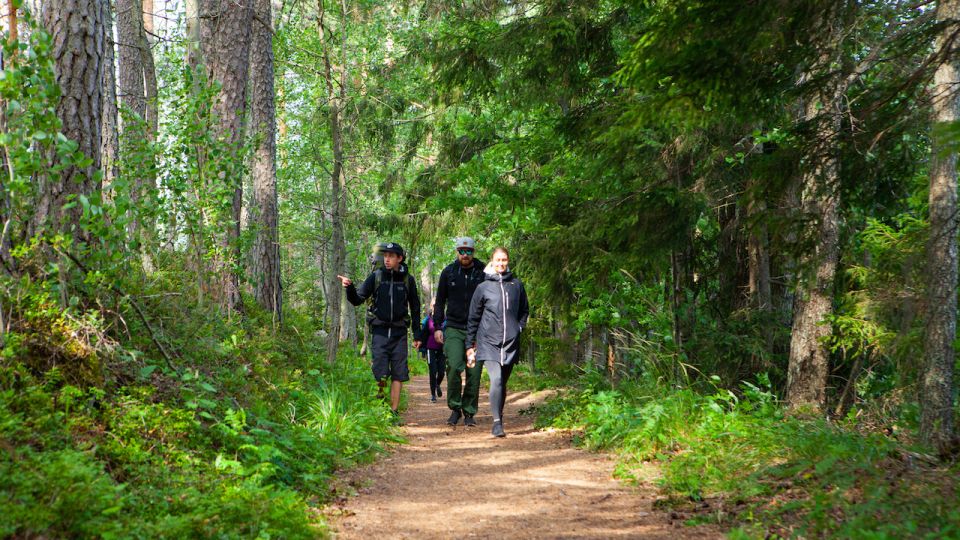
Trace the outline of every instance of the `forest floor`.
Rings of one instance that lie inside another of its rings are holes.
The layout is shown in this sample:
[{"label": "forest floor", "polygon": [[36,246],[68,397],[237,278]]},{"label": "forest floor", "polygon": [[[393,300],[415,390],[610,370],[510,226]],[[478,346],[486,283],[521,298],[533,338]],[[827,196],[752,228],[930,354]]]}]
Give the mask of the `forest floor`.
[{"label": "forest floor", "polygon": [[519,413],[545,398],[545,393],[516,392],[508,396],[504,417],[506,437],[498,440],[490,435],[492,421],[483,387],[477,427],[447,426],[446,396],[430,403],[427,376],[414,377],[407,386],[409,401],[404,430],[409,442],[370,465],[345,474],[337,491],[342,495],[327,509],[336,539],[401,538],[720,538],[723,533],[716,526],[685,526],[681,515],[653,508],[658,497],[656,489],[650,482],[631,487],[613,478],[614,460],[606,455],[586,452],[573,446],[570,432],[535,430],[532,415]]}]

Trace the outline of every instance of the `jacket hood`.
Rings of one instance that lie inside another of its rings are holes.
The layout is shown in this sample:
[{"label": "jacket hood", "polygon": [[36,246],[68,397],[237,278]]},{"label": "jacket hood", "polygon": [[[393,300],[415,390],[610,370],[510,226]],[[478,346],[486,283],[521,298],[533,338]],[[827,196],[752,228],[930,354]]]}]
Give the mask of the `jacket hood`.
[{"label": "jacket hood", "polygon": [[491,281],[510,281],[513,277],[512,273],[509,268],[502,274],[498,274],[492,267],[492,263],[489,263],[484,270],[485,275],[485,279]]}]

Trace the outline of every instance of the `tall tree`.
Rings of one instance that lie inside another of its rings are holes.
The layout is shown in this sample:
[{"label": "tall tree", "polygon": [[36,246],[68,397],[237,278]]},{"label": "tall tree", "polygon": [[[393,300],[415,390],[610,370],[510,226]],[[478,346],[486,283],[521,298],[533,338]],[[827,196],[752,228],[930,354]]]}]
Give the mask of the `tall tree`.
[{"label": "tall tree", "polygon": [[956,337],[957,307],[958,256],[957,153],[949,145],[947,129],[955,124],[960,117],[958,94],[960,90],[960,63],[957,58],[958,24],[960,20],[960,0],[941,0],[937,7],[937,20],[943,26],[936,40],[935,50],[939,63],[934,76],[931,122],[932,126],[929,177],[929,207],[930,237],[927,248],[926,293],[927,317],[925,322],[924,345],[925,364],[920,387],[921,419],[921,435],[924,440],[942,452],[953,439],[953,371],[955,359],[954,341]]},{"label": "tall tree", "polygon": [[83,206],[77,203],[67,210],[63,207],[75,196],[88,196],[97,189],[96,172],[101,168],[101,151],[103,99],[103,75],[106,40],[105,10],[102,5],[105,0],[51,0],[43,5],[43,25],[52,38],[52,55],[54,59],[57,82],[63,93],[55,109],[62,125],[62,133],[77,145],[77,149],[87,160],[71,160],[58,172],[41,179],[38,204],[32,220],[32,231],[40,231],[45,225],[49,226],[48,231],[61,232],[81,241],[86,239],[80,228]]},{"label": "tall tree", "polygon": [[[122,110],[121,119],[122,142],[120,150],[126,164],[125,175],[129,180],[130,196],[134,214],[136,215],[146,188],[145,170],[140,161],[133,156],[145,147],[146,137],[144,119],[146,115],[146,99],[144,81],[143,56],[140,49],[143,31],[142,0],[116,0],[117,10],[118,64],[119,102]],[[141,236],[141,223],[137,217],[131,220],[128,233],[138,240]]]},{"label": "tall tree", "polygon": [[[813,245],[813,252],[806,257],[804,272],[799,283],[792,327],[786,395],[787,405],[792,408],[807,406],[823,409],[826,404],[826,391],[829,368],[829,351],[822,339],[832,332],[827,318],[833,311],[833,286],[839,254],[839,166],[837,144],[840,127],[842,90],[838,90],[834,84],[822,88],[806,100],[804,107],[804,118],[811,127],[812,144],[807,152],[806,169],[803,173],[802,210],[811,221],[809,232]],[[834,59],[834,49],[822,52],[819,69],[827,70]]]},{"label": "tall tree", "polygon": [[[345,272],[346,247],[343,226],[343,221],[346,210],[345,176],[343,140],[343,120],[346,101],[347,72],[346,51],[346,31],[347,13],[346,0],[340,0],[339,43],[336,49],[332,42],[335,37],[327,30],[326,12],[324,0],[318,0],[318,30],[323,53],[323,72],[327,101],[327,115],[330,127],[333,162],[330,172],[330,213],[331,237],[328,245],[329,261],[328,276],[327,319],[329,323],[327,350],[328,361],[334,363],[340,339],[341,293],[337,275]],[[339,49],[339,58],[333,55]]]},{"label": "tall tree", "polygon": [[242,307],[239,282],[240,249],[239,240],[242,197],[242,183],[237,152],[244,135],[244,114],[246,106],[252,15],[252,0],[229,1],[225,0],[200,0],[200,39],[203,59],[210,80],[218,84],[220,89],[212,109],[218,138],[230,147],[229,154],[222,161],[221,174],[230,198],[229,214],[224,225],[226,231],[220,235],[219,246],[220,250],[214,271],[219,280],[217,292],[222,303],[230,312],[240,311]]},{"label": "tall tree", "polygon": [[276,132],[274,80],[274,62],[271,0],[254,0],[255,20],[253,24],[250,54],[250,69],[251,87],[250,107],[251,131],[256,141],[252,165],[253,187],[253,203],[251,209],[251,221],[255,229],[255,236],[250,259],[250,268],[256,301],[265,309],[273,313],[275,321],[280,322],[282,302],[278,224],[278,210],[276,164]]},{"label": "tall tree", "polygon": [[119,154],[118,110],[116,71],[116,41],[114,37],[114,20],[111,3],[105,0],[102,6],[105,11],[104,18],[106,37],[103,76],[102,83],[104,95],[101,149],[103,172],[103,185],[110,185],[117,176],[117,161]]}]

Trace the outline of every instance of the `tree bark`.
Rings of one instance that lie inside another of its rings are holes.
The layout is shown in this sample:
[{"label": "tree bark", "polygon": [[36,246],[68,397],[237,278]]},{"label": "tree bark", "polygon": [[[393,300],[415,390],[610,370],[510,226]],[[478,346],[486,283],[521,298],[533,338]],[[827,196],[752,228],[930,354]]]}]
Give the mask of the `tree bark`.
[{"label": "tree bark", "polygon": [[251,273],[256,301],[266,310],[272,313],[274,322],[281,323],[282,304],[278,224],[279,220],[278,209],[276,166],[276,120],[274,95],[274,63],[271,0],[255,0],[254,8],[256,15],[253,25],[250,53],[251,127],[257,143],[254,153],[251,171],[253,179],[253,203],[250,208],[251,220],[255,228],[255,237],[251,252]]},{"label": "tree bark", "polygon": [[[142,0],[143,15],[142,20],[141,57],[144,73],[144,84],[145,88],[147,137],[150,142],[155,142],[158,130],[158,87],[155,62],[152,51],[153,46],[157,40],[154,34],[154,0]],[[155,176],[151,181],[155,187]]]},{"label": "tree bark", "polygon": [[772,305],[770,262],[768,247],[768,232],[762,217],[766,209],[762,196],[755,192],[757,186],[753,185],[750,192],[747,211],[751,225],[751,229],[748,240],[749,282],[748,289],[751,307],[764,312],[770,312]]},{"label": "tree bark", "polygon": [[103,171],[102,185],[106,187],[111,185],[117,177],[118,173],[119,143],[118,120],[118,105],[116,67],[116,39],[114,39],[114,18],[110,1],[105,1],[101,4],[104,11],[103,19],[105,26],[106,39],[104,49],[104,63],[102,84],[103,88],[103,115],[101,141],[101,155]]},{"label": "tree bark", "polygon": [[937,40],[935,51],[942,59],[934,75],[931,147],[929,203],[930,236],[927,248],[927,279],[926,302],[927,313],[924,336],[924,367],[920,384],[921,421],[920,428],[922,439],[943,454],[953,440],[953,369],[955,360],[954,341],[956,337],[958,264],[957,179],[957,154],[949,149],[946,128],[958,120],[958,88],[960,84],[960,65],[957,60],[957,22],[960,17],[960,0],[942,0],[937,7],[937,20],[946,23]]},{"label": "tree bark", "polygon": [[122,130],[124,134],[124,151],[128,152],[136,148],[134,139],[143,139],[144,135],[140,127],[146,115],[146,105],[142,58],[140,47],[142,28],[142,0],[116,0],[117,8],[117,31],[119,47],[118,57],[119,65],[119,97],[121,106],[135,117],[124,117],[122,124]]},{"label": "tree bark", "polygon": [[229,1],[225,0],[200,0],[200,32],[202,56],[210,80],[219,84],[220,90],[212,108],[217,136],[230,149],[221,164],[221,173],[226,189],[232,193],[229,216],[224,224],[225,232],[219,235],[220,252],[213,272],[219,279],[217,290],[221,303],[230,313],[242,311],[239,281],[240,251],[239,240],[242,197],[241,167],[237,155],[244,133],[243,119],[246,105],[252,14],[252,0]]},{"label": "tree bark", "polygon": [[[764,215],[766,208],[763,195],[759,191],[758,180],[751,178],[748,193],[747,211],[750,228],[747,247],[749,272],[748,285],[749,302],[752,309],[762,313],[765,352],[768,356],[773,353],[774,343],[774,336],[771,316],[773,311],[771,280],[771,267],[768,246],[769,240]],[[763,358],[753,358],[751,369],[755,374],[768,368]]]},{"label": "tree bark", "polygon": [[68,234],[76,241],[89,240],[80,228],[83,206],[79,203],[67,210],[62,207],[75,196],[89,196],[98,187],[95,174],[101,167],[101,154],[103,98],[103,72],[107,37],[102,0],[50,0],[43,6],[43,25],[52,38],[52,55],[55,65],[56,79],[62,91],[62,96],[56,106],[56,112],[62,124],[61,130],[65,137],[77,143],[79,152],[91,160],[89,166],[68,165],[56,175],[47,175],[40,180],[39,199],[32,222],[32,232],[43,231]]},{"label": "tree bark", "polygon": [[185,0],[185,38],[186,60],[187,64],[192,70],[196,71],[203,62],[201,42],[201,27],[200,20],[201,0]]},{"label": "tree bark", "polygon": [[[791,338],[786,395],[786,401],[789,408],[813,407],[822,412],[826,405],[826,388],[829,369],[829,352],[821,340],[831,333],[831,326],[825,321],[833,312],[833,287],[839,252],[839,162],[836,151],[841,119],[840,102],[843,92],[835,86],[823,88],[805,104],[805,118],[813,127],[813,142],[807,157],[807,168],[804,173],[803,207],[805,212],[813,221],[811,229],[814,245],[813,253],[805,259],[797,294]],[[829,65],[829,58],[824,54],[823,65]]]},{"label": "tree bark", "polygon": [[[324,19],[324,0],[318,0],[318,30],[323,49],[324,72],[328,102],[328,119],[330,126],[333,161],[330,178],[331,186],[331,240],[329,246],[329,260],[328,291],[339,291],[339,281],[337,275],[343,273],[345,260],[345,241],[343,227],[343,219],[346,212],[344,185],[343,115],[346,93],[346,29],[341,25],[340,32],[340,53],[339,66],[334,66],[330,44],[325,34]],[[341,301],[329,299],[327,303],[329,328],[327,348],[328,362],[335,362],[340,334]],[[345,21],[347,12],[345,3],[341,2],[341,21]]]},{"label": "tree bark", "polygon": [[141,236],[141,227],[139,215],[144,187],[143,168],[139,159],[134,159],[135,154],[142,153],[146,139],[144,120],[146,113],[146,104],[142,56],[140,49],[142,26],[142,0],[116,0],[117,10],[118,62],[119,103],[122,109],[121,120],[122,142],[120,150],[125,163],[125,175],[129,180],[129,192],[133,216],[128,227],[128,232],[131,237],[139,240]]}]

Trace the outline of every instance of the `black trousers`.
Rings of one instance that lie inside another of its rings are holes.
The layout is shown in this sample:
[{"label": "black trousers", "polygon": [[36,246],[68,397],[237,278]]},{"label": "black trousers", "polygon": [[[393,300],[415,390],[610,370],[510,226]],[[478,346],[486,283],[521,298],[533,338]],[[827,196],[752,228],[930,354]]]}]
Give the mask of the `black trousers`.
[{"label": "black trousers", "polygon": [[426,356],[429,367],[429,376],[431,395],[436,397],[438,389],[442,388],[440,385],[444,377],[446,366],[446,359],[442,350],[426,349]]}]

